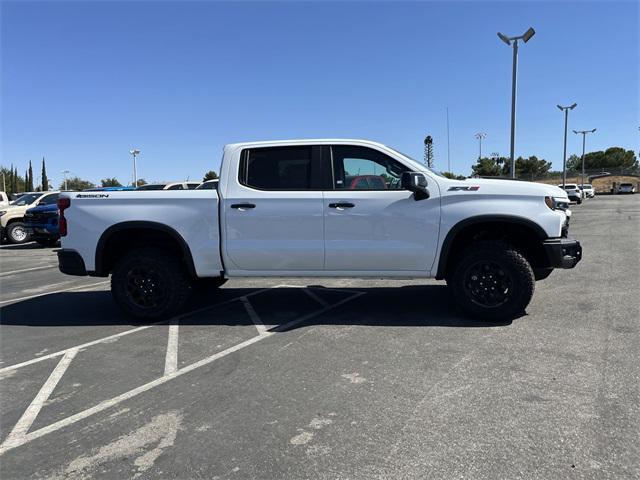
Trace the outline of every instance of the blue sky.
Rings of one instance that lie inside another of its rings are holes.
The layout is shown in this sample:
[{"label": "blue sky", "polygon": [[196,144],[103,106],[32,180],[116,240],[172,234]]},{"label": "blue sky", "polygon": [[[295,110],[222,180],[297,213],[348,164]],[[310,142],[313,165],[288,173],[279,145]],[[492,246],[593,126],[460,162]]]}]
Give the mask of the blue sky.
[{"label": "blue sky", "polygon": [[[17,164],[22,173],[29,159],[37,163],[45,155],[50,175],[58,182],[63,168],[93,181],[112,175],[124,182],[131,180],[130,146],[140,147],[139,175],[149,180],[198,179],[206,170],[218,168],[223,144],[246,140],[331,137],[365,138],[380,141],[421,159],[424,134],[434,136],[436,168],[446,170],[446,107],[450,110],[452,171],[467,174],[479,151],[474,132],[487,132],[482,153],[498,152],[508,156],[511,67],[511,49],[498,40],[496,31],[517,36],[533,25],[538,34],[520,49],[518,116],[516,154],[541,156],[561,169],[563,117],[554,105],[579,103],[570,116],[570,129],[599,129],[588,138],[588,151],[615,145],[638,150],[639,2],[351,2],[259,2],[1,2],[2,78],[2,165]],[[570,133],[569,153],[580,153],[581,140]]]}]

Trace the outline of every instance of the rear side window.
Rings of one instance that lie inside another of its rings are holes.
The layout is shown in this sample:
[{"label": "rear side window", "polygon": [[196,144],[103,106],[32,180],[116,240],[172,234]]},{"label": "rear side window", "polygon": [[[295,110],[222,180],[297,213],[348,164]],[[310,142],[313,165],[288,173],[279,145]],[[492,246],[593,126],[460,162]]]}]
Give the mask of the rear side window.
[{"label": "rear side window", "polygon": [[240,183],[246,186],[263,190],[308,190],[312,188],[312,146],[302,146],[300,147],[275,147],[252,149],[243,151],[240,167]]}]

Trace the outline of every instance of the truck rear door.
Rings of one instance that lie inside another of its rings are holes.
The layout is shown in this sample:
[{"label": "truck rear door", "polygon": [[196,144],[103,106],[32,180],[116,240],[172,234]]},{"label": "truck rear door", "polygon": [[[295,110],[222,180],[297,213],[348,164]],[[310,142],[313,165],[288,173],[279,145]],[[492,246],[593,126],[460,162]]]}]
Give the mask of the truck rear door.
[{"label": "truck rear door", "polygon": [[237,170],[231,168],[222,205],[224,216],[226,267],[229,272],[237,275],[246,272],[278,272],[310,270],[317,271],[324,269],[324,234],[323,201],[320,170],[320,146],[301,145],[297,146],[248,148],[242,150]]}]

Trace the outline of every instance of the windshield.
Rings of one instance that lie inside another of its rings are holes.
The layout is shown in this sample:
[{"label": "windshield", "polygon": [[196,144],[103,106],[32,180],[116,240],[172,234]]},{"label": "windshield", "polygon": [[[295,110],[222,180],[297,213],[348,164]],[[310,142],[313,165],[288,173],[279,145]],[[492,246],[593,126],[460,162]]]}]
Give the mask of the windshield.
[{"label": "windshield", "polygon": [[27,194],[23,195],[10,203],[11,205],[22,206],[31,204],[36,200],[44,194],[42,193],[29,193],[31,194]]},{"label": "windshield", "polygon": [[416,163],[421,164],[421,165],[432,173],[440,177],[445,178],[446,178],[442,173],[421,163],[414,159],[410,156],[399,151],[391,147],[386,146],[389,148],[389,149],[403,157],[404,157]]}]

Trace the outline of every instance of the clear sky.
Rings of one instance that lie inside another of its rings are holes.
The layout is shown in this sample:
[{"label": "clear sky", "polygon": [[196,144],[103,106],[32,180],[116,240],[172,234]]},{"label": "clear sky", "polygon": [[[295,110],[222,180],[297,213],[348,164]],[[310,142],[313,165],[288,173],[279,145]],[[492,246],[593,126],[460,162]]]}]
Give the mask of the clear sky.
[{"label": "clear sky", "polygon": [[[38,164],[45,155],[50,176],[58,183],[63,169],[93,181],[116,175],[123,183],[131,180],[130,147],[140,147],[139,176],[149,180],[195,179],[219,165],[223,144],[247,140],[332,137],[363,138],[380,141],[421,159],[424,135],[434,136],[436,169],[447,169],[446,107],[450,112],[452,170],[467,175],[479,152],[475,132],[487,132],[482,153],[509,154],[511,50],[497,38],[496,31],[517,36],[533,25],[538,34],[520,49],[516,155],[537,155],[553,162],[553,169],[562,168],[563,116],[555,104],[579,103],[570,116],[570,129],[599,129],[588,138],[588,151],[614,146],[637,150],[639,134],[639,2],[319,2],[65,2],[1,1],[2,91],[2,165],[17,164],[21,173],[30,159]],[[581,140],[570,132],[569,153],[581,153]]]}]

